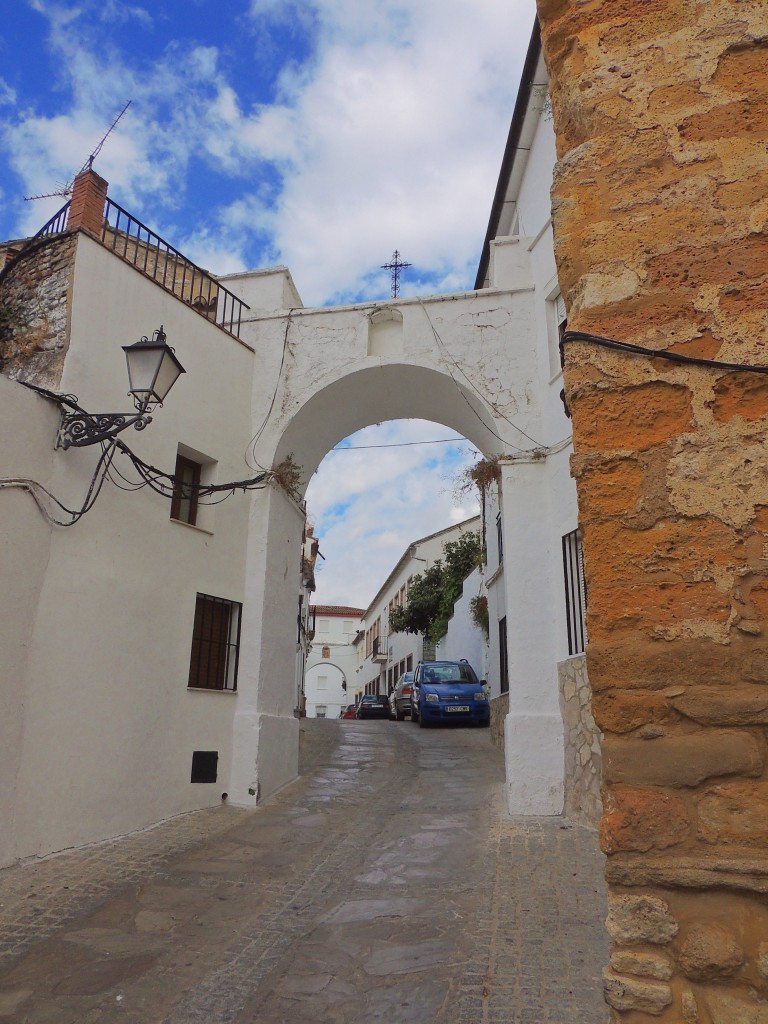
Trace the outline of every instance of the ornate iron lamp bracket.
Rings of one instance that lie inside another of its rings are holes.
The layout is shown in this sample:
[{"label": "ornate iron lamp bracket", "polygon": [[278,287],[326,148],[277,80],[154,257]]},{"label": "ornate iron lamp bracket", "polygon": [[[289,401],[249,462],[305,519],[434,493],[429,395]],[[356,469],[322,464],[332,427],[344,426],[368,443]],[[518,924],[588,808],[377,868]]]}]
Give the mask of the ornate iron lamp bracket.
[{"label": "ornate iron lamp bracket", "polygon": [[140,410],[135,416],[129,413],[115,414],[89,414],[81,409],[64,415],[59,429],[56,447],[66,450],[70,447],[82,447],[92,445],[112,438],[131,425],[137,430],[143,430],[151,421],[153,417]]}]

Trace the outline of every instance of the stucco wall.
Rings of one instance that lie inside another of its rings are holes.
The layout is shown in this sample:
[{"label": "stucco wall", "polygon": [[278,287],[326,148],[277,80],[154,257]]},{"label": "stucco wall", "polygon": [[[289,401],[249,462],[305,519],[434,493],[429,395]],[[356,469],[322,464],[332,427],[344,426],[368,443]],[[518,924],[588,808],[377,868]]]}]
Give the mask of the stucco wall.
[{"label": "stucco wall", "polygon": [[[0,490],[3,523],[2,578],[24,578],[26,595],[3,609],[7,631],[23,612],[29,641],[25,660],[19,656],[10,699],[10,722],[23,710],[24,725],[18,757],[4,746],[0,757],[17,761],[14,840],[5,843],[4,860],[48,852],[127,832],[183,811],[217,802],[228,788],[233,714],[241,694],[189,691],[186,687],[196,592],[242,601],[249,498],[242,494],[205,511],[204,529],[170,521],[170,502],[148,489],[125,491],[107,481],[91,511],[75,527],[46,530],[28,496]],[[82,235],[77,246],[71,312],[71,336],[60,386],[92,411],[129,409],[123,346],[163,325],[187,371],[145,432],[126,431],[123,439],[147,462],[173,472],[179,442],[215,459],[214,475],[220,482],[251,475],[242,461],[243,440],[250,436],[250,384],[252,353]],[[41,479],[69,507],[79,508],[91,479],[100,448],[52,450],[58,414],[42,400],[3,380],[15,403],[2,401],[4,473]],[[191,756],[195,749],[219,751],[219,780],[216,784],[190,785]],[[118,467],[133,480],[136,471],[123,459]],[[32,572],[17,572],[19,558],[24,554]]]}]

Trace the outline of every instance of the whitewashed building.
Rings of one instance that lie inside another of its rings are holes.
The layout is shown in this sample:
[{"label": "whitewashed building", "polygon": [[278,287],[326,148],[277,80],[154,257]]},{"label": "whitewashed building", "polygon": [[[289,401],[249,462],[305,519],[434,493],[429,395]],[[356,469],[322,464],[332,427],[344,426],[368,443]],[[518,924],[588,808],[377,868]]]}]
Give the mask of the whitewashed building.
[{"label": "whitewashed building", "polygon": [[[434,649],[425,651],[424,638],[419,634],[392,631],[389,624],[391,611],[407,604],[409,590],[414,576],[422,573],[443,557],[446,542],[457,541],[462,534],[469,532],[479,533],[481,517],[477,516],[412,542],[395,565],[364,613],[365,637],[365,658],[359,669],[357,687],[361,693],[390,693],[402,673],[413,669],[420,660],[434,657]],[[477,672],[482,672],[482,666],[475,666]]]},{"label": "whitewashed building", "polygon": [[355,702],[354,698],[356,667],[356,639],[362,628],[361,618],[363,610],[355,607],[331,605],[313,605],[310,610],[314,628],[312,647],[307,660],[305,683],[306,716],[312,718],[337,718],[347,705]]}]

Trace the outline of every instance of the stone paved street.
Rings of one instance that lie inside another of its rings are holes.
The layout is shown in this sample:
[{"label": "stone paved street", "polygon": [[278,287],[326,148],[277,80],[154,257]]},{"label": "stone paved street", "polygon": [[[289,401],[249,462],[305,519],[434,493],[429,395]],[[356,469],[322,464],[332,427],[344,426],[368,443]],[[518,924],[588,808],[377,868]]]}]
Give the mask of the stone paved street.
[{"label": "stone paved street", "polygon": [[185,816],[125,839],[0,871],[0,1021],[22,1024],[203,1024],[375,1024],[525,1024],[603,1024],[608,1018],[599,979],[607,954],[602,866],[594,833],[559,819],[509,819],[502,804],[503,763],[484,729],[419,730],[409,722],[302,722],[302,777],[256,811],[222,807]]}]

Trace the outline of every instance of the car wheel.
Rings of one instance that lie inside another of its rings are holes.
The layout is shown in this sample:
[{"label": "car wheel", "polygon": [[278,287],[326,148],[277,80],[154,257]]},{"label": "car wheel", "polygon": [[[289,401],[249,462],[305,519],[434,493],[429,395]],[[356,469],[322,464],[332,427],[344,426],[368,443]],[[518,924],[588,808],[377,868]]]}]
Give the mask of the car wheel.
[{"label": "car wheel", "polygon": [[479,725],[484,728],[488,728],[490,725],[490,716],[489,718],[479,721]]},{"label": "car wheel", "polygon": [[397,721],[400,721],[404,720],[404,713],[399,709],[401,708],[396,707],[395,712],[395,717]]},{"label": "car wheel", "polygon": [[429,724],[423,715],[419,715],[418,719],[419,727],[422,728],[427,728]]},{"label": "car wheel", "polygon": [[418,722],[419,719],[417,707],[412,705],[411,712],[411,722]]}]

